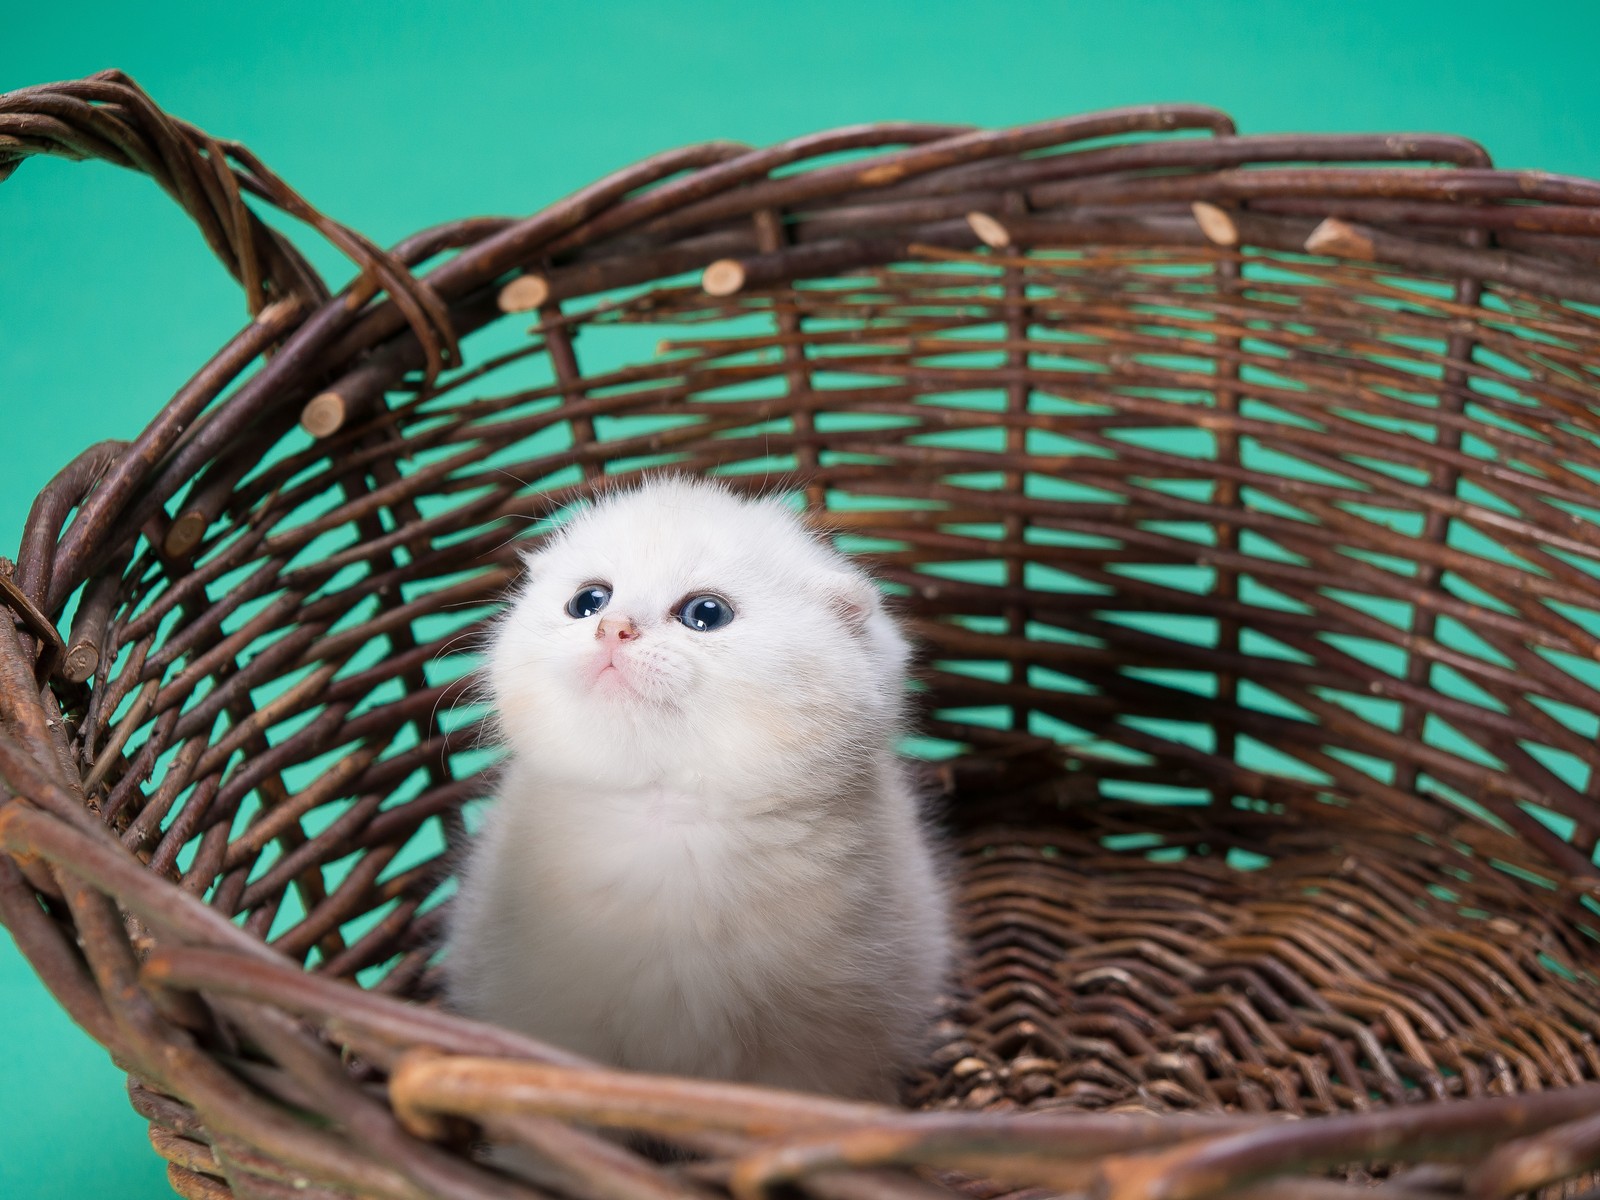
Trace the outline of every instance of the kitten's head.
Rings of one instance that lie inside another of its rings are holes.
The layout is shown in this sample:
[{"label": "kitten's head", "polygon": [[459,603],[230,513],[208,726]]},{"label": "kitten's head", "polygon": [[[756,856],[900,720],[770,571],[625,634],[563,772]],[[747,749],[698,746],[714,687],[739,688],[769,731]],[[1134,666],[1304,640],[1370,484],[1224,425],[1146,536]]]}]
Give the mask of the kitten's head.
[{"label": "kitten's head", "polygon": [[527,576],[494,634],[488,674],[501,727],[514,756],[542,774],[618,787],[649,785],[774,787],[786,773],[833,774],[854,769],[882,750],[898,726],[907,649],[869,577],[809,533],[780,500],[747,500],[712,482],[658,477],[631,491],[613,494],[578,513],[527,560]]}]

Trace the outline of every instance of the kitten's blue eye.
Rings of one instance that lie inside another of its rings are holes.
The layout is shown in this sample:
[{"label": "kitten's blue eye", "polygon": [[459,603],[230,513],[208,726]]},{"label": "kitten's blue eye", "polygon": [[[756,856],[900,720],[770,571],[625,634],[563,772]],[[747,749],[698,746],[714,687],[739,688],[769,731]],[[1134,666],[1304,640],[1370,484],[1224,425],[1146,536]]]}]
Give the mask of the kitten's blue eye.
[{"label": "kitten's blue eye", "polygon": [[590,617],[602,610],[610,600],[612,592],[608,586],[601,584],[591,584],[583,587],[566,603],[565,610],[569,616],[578,619]]},{"label": "kitten's blue eye", "polygon": [[707,594],[691,597],[682,604],[676,614],[680,622],[690,629],[701,632],[707,632],[724,627],[734,619],[734,612],[730,603],[718,596]]}]

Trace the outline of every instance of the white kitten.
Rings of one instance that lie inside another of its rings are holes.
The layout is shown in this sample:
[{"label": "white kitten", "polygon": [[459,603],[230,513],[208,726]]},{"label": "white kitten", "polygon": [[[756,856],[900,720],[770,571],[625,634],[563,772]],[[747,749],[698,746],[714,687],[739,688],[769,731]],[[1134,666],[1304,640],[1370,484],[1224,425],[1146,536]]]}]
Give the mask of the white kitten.
[{"label": "white kitten", "polygon": [[747,500],[706,481],[662,477],[582,511],[527,560],[528,575],[491,639],[486,672],[510,757],[495,801],[462,875],[446,968],[450,1001],[457,1009],[624,1068],[755,1082],[860,1097],[892,1099],[900,1073],[921,1051],[950,963],[949,903],[910,789],[892,749],[901,730],[906,646],[869,578],[810,534],[778,500]]}]

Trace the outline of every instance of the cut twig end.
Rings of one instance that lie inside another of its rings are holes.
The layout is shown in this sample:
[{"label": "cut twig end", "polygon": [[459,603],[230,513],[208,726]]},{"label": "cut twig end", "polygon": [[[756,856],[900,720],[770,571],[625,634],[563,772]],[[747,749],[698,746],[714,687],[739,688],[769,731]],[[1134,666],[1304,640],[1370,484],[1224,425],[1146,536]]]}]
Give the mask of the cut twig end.
[{"label": "cut twig end", "polygon": [[209,520],[202,511],[190,510],[177,517],[170,526],[163,542],[163,548],[168,557],[180,559],[188,556],[199,544],[209,524]]},{"label": "cut twig end", "polygon": [[1305,240],[1305,251],[1313,254],[1368,259],[1373,258],[1374,248],[1371,238],[1359,228],[1339,219],[1330,217],[1322,221]]},{"label": "cut twig end", "polygon": [[864,186],[873,187],[883,186],[896,182],[903,177],[907,169],[904,163],[895,162],[868,168],[860,174],[860,181]]},{"label": "cut twig end", "polygon": [[267,326],[291,319],[305,306],[305,302],[299,296],[288,296],[273,301],[264,306],[254,317],[255,324]]},{"label": "cut twig end", "polygon": [[1238,228],[1231,215],[1224,208],[1202,201],[1197,201],[1191,204],[1191,210],[1198,225],[1208,240],[1217,245],[1229,247],[1239,245],[1239,233]]},{"label": "cut twig end", "polygon": [[62,673],[70,683],[84,683],[93,676],[99,664],[99,652],[94,646],[81,643],[70,647],[63,662]]},{"label": "cut twig end", "polygon": [[746,280],[746,271],[741,263],[732,259],[723,259],[711,263],[703,272],[701,284],[704,291],[713,296],[728,296],[736,293],[742,289]]},{"label": "cut twig end", "polygon": [[344,399],[337,392],[329,391],[320,393],[307,402],[302,410],[300,421],[302,428],[313,437],[321,439],[330,436],[342,427],[346,414],[346,405]]},{"label": "cut twig end", "polygon": [[548,300],[550,293],[549,283],[543,276],[536,274],[524,274],[506,284],[498,294],[498,306],[502,312],[512,313],[536,310]]},{"label": "cut twig end", "polygon": [[966,221],[980,240],[985,244],[996,249],[1008,248],[1012,243],[1011,235],[1004,225],[996,218],[988,214],[980,212],[971,212],[966,215]]}]

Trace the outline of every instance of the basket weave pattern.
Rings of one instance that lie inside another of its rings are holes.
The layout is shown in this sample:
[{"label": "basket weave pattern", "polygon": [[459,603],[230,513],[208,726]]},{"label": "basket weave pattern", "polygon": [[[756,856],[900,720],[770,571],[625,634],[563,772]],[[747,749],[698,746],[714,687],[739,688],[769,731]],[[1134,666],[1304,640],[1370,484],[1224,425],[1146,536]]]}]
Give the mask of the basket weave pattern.
[{"label": "basket weave pattern", "polygon": [[[1238,136],[1223,113],[1187,106],[1119,110],[997,132],[905,123],[848,127],[757,150],[720,142],[657,155],[526,219],[462,219],[383,250],[318,213],[247,152],[165,115],[123,75],[0,96],[0,179],[30,154],[102,159],[148,173],[182,204],[245,292],[253,318],[131,442],[92,446],[35,503],[15,564],[0,565],[0,855],[0,917],[63,1006],[123,1064],[176,1190],[187,1197],[517,1197],[541,1194],[473,1158],[477,1138],[522,1143],[546,1168],[543,1190],[587,1200],[753,1197],[786,1183],[828,1200],[917,1200],[1028,1187],[1129,1198],[1390,1193],[1500,1196],[1580,1178],[1600,1162],[1595,848],[1600,816],[1600,182],[1493,169],[1480,147],[1450,136]],[[564,503],[653,467],[799,486],[815,518],[882,578],[922,646],[920,750],[956,846],[967,958],[928,1064],[906,1085],[911,1111],[609,1070],[433,1007],[450,866],[493,765],[461,648],[492,614],[539,522]],[[298,216],[350,255],[361,274],[336,296],[252,203]],[[662,1163],[592,1131],[602,1124],[690,1152]]]}]

